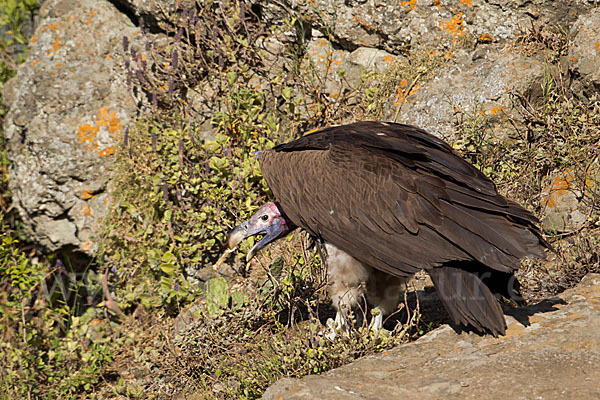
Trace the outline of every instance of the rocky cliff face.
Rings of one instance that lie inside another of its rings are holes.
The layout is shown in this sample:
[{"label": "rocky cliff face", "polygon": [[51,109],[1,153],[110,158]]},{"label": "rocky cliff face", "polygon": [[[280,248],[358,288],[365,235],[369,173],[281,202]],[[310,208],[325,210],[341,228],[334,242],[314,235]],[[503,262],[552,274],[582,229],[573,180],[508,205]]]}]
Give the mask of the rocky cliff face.
[{"label": "rocky cliff face", "polygon": [[[443,67],[414,82],[398,82],[399,90],[412,88],[404,97],[399,121],[418,125],[438,134],[450,135],[456,110],[466,113],[484,111],[497,116],[497,131],[502,134],[506,121],[502,114],[515,116],[514,95],[518,94],[533,102],[541,95],[540,83],[547,72],[548,63],[541,55],[510,51],[506,44],[531,26],[556,25],[571,33],[568,51],[560,57],[562,71],[581,98],[593,98],[600,86],[600,52],[597,41],[600,30],[600,14],[593,2],[580,1],[574,2],[543,0],[501,3],[480,0],[374,2],[373,1],[272,1],[248,3],[247,7],[272,26],[285,27],[290,15],[302,23],[266,36],[262,39],[264,63],[282,70],[289,67],[285,45],[300,41],[307,49],[304,62],[312,64],[325,82],[323,95],[333,97],[360,80],[362,72],[369,69],[386,70],[409,49],[425,45],[445,49],[447,62]],[[111,177],[111,161],[128,124],[136,117],[141,97],[134,97],[127,83],[123,37],[127,37],[131,48],[141,43],[138,17],[144,18],[149,36],[160,36],[165,7],[161,1],[48,0],[43,4],[39,26],[32,41],[29,61],[22,65],[17,75],[5,88],[5,101],[11,109],[4,123],[11,163],[10,182],[16,205],[33,240],[49,251],[72,250],[92,256],[96,251],[95,236],[110,201],[108,187]],[[397,107],[393,97],[381,119],[393,120]],[[205,106],[207,116],[219,106],[211,104]],[[568,217],[562,210],[552,225]],[[571,212],[578,207],[576,200],[566,208]],[[193,2],[178,2],[183,7]]]},{"label": "rocky cliff face", "polygon": [[433,331],[415,342],[397,347],[388,352],[365,358],[320,376],[309,376],[302,379],[282,379],[267,390],[263,396],[264,400],[343,399],[389,399],[412,398],[443,399],[552,399],[561,398],[596,399],[600,396],[600,368],[600,334],[600,274],[589,274],[576,288],[566,291],[560,296],[520,310],[513,318],[509,317],[506,336],[498,338],[468,334],[457,335],[448,325]]},{"label": "rocky cliff face", "polygon": [[49,251],[72,250],[90,255],[95,253],[96,247],[93,237],[99,228],[99,222],[106,213],[108,200],[107,185],[111,176],[111,163],[119,138],[136,115],[136,105],[125,84],[122,36],[136,37],[136,29],[124,14],[107,1],[45,1],[40,12],[40,23],[32,39],[29,60],[21,66],[17,74],[5,87],[5,102],[11,108],[4,125],[11,165],[9,178],[11,191],[26,227],[34,241]]}]

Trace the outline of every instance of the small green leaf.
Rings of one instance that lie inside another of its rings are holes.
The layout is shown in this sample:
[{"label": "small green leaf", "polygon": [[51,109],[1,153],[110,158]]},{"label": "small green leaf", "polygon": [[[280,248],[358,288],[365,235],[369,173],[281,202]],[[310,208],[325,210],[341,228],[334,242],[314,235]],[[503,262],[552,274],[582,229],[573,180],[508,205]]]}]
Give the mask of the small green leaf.
[{"label": "small green leaf", "polygon": [[248,297],[242,293],[240,292],[234,292],[231,295],[232,310],[238,310],[242,308],[247,302],[248,301]]},{"label": "small green leaf", "polygon": [[227,81],[230,86],[234,86],[234,85],[237,81],[238,78],[236,73],[232,71],[227,73]]},{"label": "small green leaf", "polygon": [[227,168],[229,164],[229,161],[224,157],[220,157],[214,156],[210,158],[209,164],[210,168],[217,171],[221,171]]},{"label": "small green leaf", "polygon": [[282,88],[282,96],[286,101],[290,101],[291,97],[291,88],[286,86]]},{"label": "small green leaf", "polygon": [[177,261],[177,259],[175,255],[171,252],[168,252],[168,251],[164,253],[162,257],[162,261],[168,263],[173,263]]},{"label": "small green leaf", "polygon": [[225,135],[221,134],[218,134],[215,139],[217,144],[221,145],[225,145],[229,141],[229,137]]},{"label": "small green leaf", "polygon": [[214,315],[221,313],[223,309],[227,307],[229,300],[229,288],[227,283],[224,278],[215,278],[207,281],[207,307],[209,314]]},{"label": "small green leaf", "polygon": [[164,262],[159,265],[159,266],[161,270],[165,273],[169,275],[173,275],[175,271],[176,265],[172,263],[164,263]]},{"label": "small green leaf", "polygon": [[271,273],[274,277],[278,279],[281,275],[284,264],[284,262],[283,257],[279,256],[272,261],[272,262],[269,267],[269,269]]}]

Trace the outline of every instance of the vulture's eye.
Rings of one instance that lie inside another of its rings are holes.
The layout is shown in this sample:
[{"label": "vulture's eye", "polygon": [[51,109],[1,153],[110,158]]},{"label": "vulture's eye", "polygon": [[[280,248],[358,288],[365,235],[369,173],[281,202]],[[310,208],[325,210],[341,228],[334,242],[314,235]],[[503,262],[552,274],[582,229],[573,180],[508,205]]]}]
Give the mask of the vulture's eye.
[{"label": "vulture's eye", "polygon": [[268,219],[268,215],[264,215],[259,218],[263,221],[267,221]]}]

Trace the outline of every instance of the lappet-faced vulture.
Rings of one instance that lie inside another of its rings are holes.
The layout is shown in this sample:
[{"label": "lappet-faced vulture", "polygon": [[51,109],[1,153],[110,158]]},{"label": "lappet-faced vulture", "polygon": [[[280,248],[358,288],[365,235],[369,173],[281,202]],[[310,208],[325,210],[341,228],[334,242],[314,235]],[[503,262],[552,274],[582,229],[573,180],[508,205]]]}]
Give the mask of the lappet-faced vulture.
[{"label": "lappet-faced vulture", "polygon": [[372,319],[371,327],[381,328],[382,315],[392,312],[397,305],[404,281],[423,268],[429,274],[447,311],[460,329],[466,327],[496,335],[505,334],[506,324],[497,294],[518,302],[521,298],[518,283],[514,275],[524,257],[544,258],[547,245],[537,227],[538,219],[524,208],[498,194],[494,183],[456,153],[446,142],[416,127],[384,122],[358,122],[352,124],[327,128],[262,152],[259,157],[262,172],[277,201],[265,204],[253,217],[231,230],[228,240],[231,249],[244,238],[259,234],[265,235],[249,252],[248,259],[259,249],[299,227],[324,242],[327,253],[329,292],[337,310],[336,323],[343,325],[348,311],[365,295],[371,305],[379,307],[381,312]]}]

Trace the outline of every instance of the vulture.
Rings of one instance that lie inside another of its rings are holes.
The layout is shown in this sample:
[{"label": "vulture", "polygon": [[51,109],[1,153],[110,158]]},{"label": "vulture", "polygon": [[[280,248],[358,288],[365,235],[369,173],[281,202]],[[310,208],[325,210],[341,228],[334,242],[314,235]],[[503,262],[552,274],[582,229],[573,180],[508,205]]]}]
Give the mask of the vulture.
[{"label": "vulture", "polygon": [[545,249],[550,247],[541,234],[536,217],[524,208],[499,194],[494,183],[475,167],[462,158],[444,141],[415,126],[384,122],[364,121],[341,126],[329,127],[259,153],[260,169],[276,200],[261,207],[251,218],[232,229],[228,236],[228,246],[233,250],[241,240],[254,235],[264,235],[247,254],[248,261],[260,248],[300,227],[323,244],[327,254],[328,291],[337,311],[335,322],[338,328],[345,326],[349,311],[365,298],[371,306],[380,308],[370,323],[372,330],[381,328],[383,315],[393,312],[399,301],[405,282],[422,268],[429,274],[442,302],[456,327],[496,336],[505,334],[506,322],[498,299],[501,295],[521,306],[523,301],[514,272],[519,268],[521,258],[545,258]]}]

